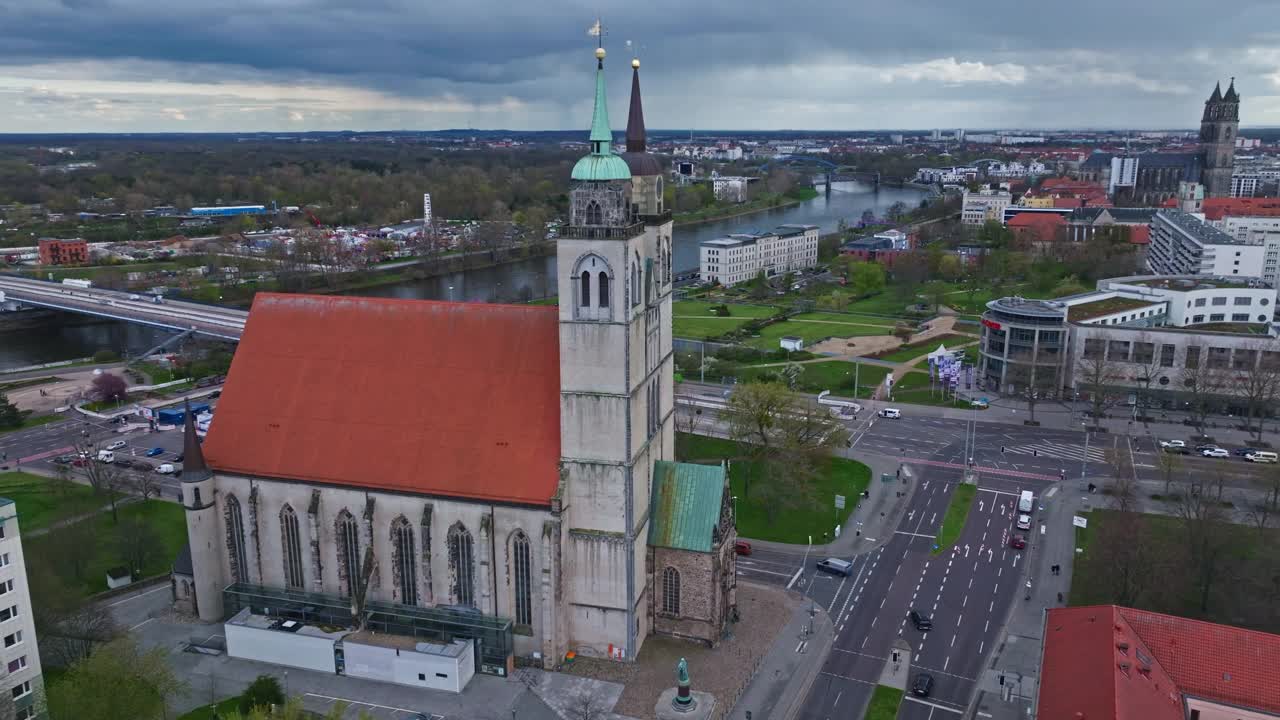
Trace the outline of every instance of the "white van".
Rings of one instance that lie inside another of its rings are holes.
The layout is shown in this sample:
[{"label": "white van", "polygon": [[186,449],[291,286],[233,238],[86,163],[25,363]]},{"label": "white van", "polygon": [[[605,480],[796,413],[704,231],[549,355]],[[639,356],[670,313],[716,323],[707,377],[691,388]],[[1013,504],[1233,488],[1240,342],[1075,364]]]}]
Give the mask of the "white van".
[{"label": "white van", "polygon": [[1034,496],[1032,492],[1027,490],[1021,492],[1020,498],[1018,504],[1018,509],[1020,513],[1028,514],[1032,512],[1034,501]]},{"label": "white van", "polygon": [[883,418],[898,419],[901,417],[901,410],[894,408],[885,408],[878,411],[878,416]]},{"label": "white van", "polygon": [[1278,457],[1276,452],[1268,451],[1256,451],[1245,456],[1246,459],[1252,462],[1259,463],[1277,463]]},{"label": "white van", "polygon": [[97,457],[98,462],[105,463],[114,463],[115,459],[113,451],[107,450],[99,450]]},{"label": "white van", "polygon": [[163,474],[167,475],[175,473],[175,467],[173,464],[165,463],[156,467],[156,473]]}]

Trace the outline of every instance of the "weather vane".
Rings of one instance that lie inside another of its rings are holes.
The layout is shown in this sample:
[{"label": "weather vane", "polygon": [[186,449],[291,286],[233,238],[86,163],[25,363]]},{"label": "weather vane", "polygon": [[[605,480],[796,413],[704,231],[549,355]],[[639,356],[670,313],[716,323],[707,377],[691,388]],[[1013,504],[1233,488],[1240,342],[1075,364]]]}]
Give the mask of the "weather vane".
[{"label": "weather vane", "polygon": [[599,18],[597,18],[593,25],[588,30],[588,35],[597,38],[598,47],[602,47],[603,37],[606,31],[605,31]]}]

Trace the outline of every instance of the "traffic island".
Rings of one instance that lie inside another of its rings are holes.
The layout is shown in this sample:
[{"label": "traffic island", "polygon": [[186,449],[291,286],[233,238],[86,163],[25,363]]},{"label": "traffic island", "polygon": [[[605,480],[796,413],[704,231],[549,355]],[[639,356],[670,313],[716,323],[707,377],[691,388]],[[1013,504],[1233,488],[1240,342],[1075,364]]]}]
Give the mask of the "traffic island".
[{"label": "traffic island", "polygon": [[949,550],[959,537],[972,507],[977,488],[974,484],[963,483],[955,486],[952,496],[935,540],[932,554],[937,555]]}]

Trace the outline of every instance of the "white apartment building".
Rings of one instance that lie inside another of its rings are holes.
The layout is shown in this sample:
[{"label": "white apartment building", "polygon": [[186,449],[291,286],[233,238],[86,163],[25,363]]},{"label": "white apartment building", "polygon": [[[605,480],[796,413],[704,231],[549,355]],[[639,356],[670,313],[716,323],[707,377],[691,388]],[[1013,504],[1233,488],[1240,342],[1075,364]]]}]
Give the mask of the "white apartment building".
[{"label": "white apartment building", "polygon": [[[1088,301],[1097,303],[1115,297],[1137,302],[1143,301],[1160,305],[1159,311],[1151,316],[1154,324],[1178,327],[1211,323],[1236,323],[1267,324],[1274,320],[1276,289],[1268,283],[1252,279],[1175,276],[1133,276],[1100,280],[1096,292],[1087,294]],[[1085,324],[1136,324],[1145,316],[1127,310],[1118,312],[1119,317],[1092,316],[1079,321]],[[1070,297],[1065,302],[1072,305]]]},{"label": "white apartment building", "polygon": [[1256,192],[1261,181],[1260,177],[1257,173],[1251,172],[1246,172],[1242,173],[1238,172],[1231,177],[1231,197],[1253,197]]},{"label": "white apartment building", "polygon": [[1260,244],[1242,241],[1223,231],[1204,222],[1192,215],[1175,210],[1160,210],[1152,219],[1146,265],[1156,275],[1189,275],[1263,278],[1265,247]]},{"label": "white apartment building", "polygon": [[1280,217],[1254,216],[1233,216],[1227,215],[1216,221],[1206,221],[1244,244],[1262,246],[1263,262],[1260,277],[1273,285],[1280,287]]},{"label": "white apartment building", "polygon": [[909,234],[896,229],[891,229],[876,234],[872,237],[879,239],[888,240],[891,244],[892,250],[910,250]]},{"label": "white apartment building", "polygon": [[763,270],[768,277],[813,267],[817,264],[819,227],[815,225],[783,225],[771,232],[735,234],[700,243],[700,276],[704,282],[717,283],[726,287],[752,280]]},{"label": "white apartment building", "polygon": [[42,672],[25,567],[25,561],[15,502],[6,498],[0,498],[0,638],[4,639],[0,651],[0,688],[11,695],[16,711],[15,720],[24,720],[37,717],[38,709],[35,701],[43,692]]},{"label": "white apartment building", "polygon": [[1004,210],[1012,203],[1012,195],[1006,190],[994,190],[986,188],[976,192],[966,190],[963,194],[961,222],[967,225],[981,225],[989,220],[1002,221]]},{"label": "white apartment building", "polygon": [[914,181],[927,184],[962,184],[978,178],[979,171],[976,166],[954,166],[946,168],[919,168]]}]

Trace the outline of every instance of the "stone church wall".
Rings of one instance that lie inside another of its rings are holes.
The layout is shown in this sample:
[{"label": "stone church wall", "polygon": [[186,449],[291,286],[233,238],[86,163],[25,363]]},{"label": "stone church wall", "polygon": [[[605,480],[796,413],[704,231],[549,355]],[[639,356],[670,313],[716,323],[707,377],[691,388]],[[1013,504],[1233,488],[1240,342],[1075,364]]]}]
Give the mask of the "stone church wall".
[{"label": "stone church wall", "polygon": [[[249,564],[251,581],[278,588],[286,587],[280,513],[287,502],[298,517],[305,590],[341,596],[345,587],[340,578],[347,573],[337,548],[336,519],[345,508],[358,522],[361,557],[371,538],[374,549],[375,569],[369,584],[369,599],[401,603],[391,525],[402,517],[410,524],[414,535],[417,605],[458,604],[455,569],[449,563],[448,532],[458,522],[471,534],[473,554],[472,568],[474,605],[488,614],[515,619],[515,588],[510,553],[517,531],[523,532],[530,544],[531,623],[514,636],[516,654],[522,656],[544,651],[543,576],[557,577],[556,569],[546,567],[547,558],[559,557],[545,546],[544,525],[553,519],[549,510],[462,502],[454,500],[278,481],[254,481],[240,476],[218,475],[219,522],[217,545],[221,549],[224,578],[232,577],[225,508],[227,494],[234,494],[241,505]],[[246,506],[251,492],[256,489],[256,529]],[[553,637],[547,637],[551,648],[558,644]]]},{"label": "stone church wall", "polygon": [[[654,548],[651,580],[654,632],[714,644],[720,637],[722,596],[716,573],[717,555],[664,548]],[[676,568],[680,577],[679,615],[664,612],[664,570],[669,567]]]}]

